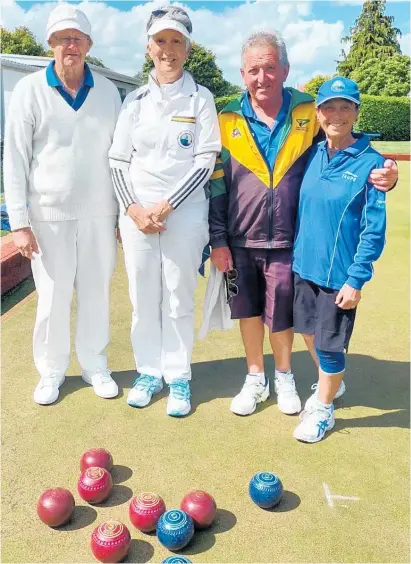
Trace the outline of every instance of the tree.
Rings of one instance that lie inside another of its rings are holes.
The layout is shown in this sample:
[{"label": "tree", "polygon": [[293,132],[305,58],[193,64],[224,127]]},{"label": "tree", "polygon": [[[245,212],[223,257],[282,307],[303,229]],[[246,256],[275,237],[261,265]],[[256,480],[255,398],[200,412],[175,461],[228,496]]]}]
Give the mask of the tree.
[{"label": "tree", "polygon": [[384,15],[386,0],[366,0],[363,5],[362,11],[360,15],[355,21],[354,26],[350,28],[350,35],[343,38],[343,43],[351,43],[351,47],[348,55],[342,50],[343,60],[338,61],[337,68],[338,74],[349,77],[354,70],[359,68],[367,59],[374,58],[386,58],[398,54],[402,54],[397,37],[401,35],[401,31],[393,26],[394,17]]},{"label": "tree", "polygon": [[407,96],[410,91],[410,56],[396,54],[394,56],[384,59],[373,58],[368,60],[362,65],[351,73],[350,77],[357,82],[361,93],[379,96]]},{"label": "tree", "polygon": [[[191,51],[185,64],[184,68],[191,73],[199,84],[206,87],[212,92],[215,97],[225,96],[240,92],[240,87],[232,84],[225,80],[221,70],[217,65],[215,61],[215,56],[212,51],[194,42],[191,45]],[[146,55],[142,70],[143,82],[147,81],[149,72],[154,66],[153,61]]]},{"label": "tree", "polygon": [[315,98],[317,94],[319,89],[325,81],[329,80],[332,77],[328,75],[316,75],[309,81],[304,85],[304,91],[310,94]]},{"label": "tree", "polygon": [[0,29],[1,45],[2,53],[37,56],[46,56],[46,51],[41,43],[37,41],[33,33],[26,27],[22,26],[15,29],[14,31],[10,31],[2,27]]},{"label": "tree", "polygon": [[100,67],[107,68],[101,59],[93,56],[87,55],[86,57],[86,61],[89,63]]}]

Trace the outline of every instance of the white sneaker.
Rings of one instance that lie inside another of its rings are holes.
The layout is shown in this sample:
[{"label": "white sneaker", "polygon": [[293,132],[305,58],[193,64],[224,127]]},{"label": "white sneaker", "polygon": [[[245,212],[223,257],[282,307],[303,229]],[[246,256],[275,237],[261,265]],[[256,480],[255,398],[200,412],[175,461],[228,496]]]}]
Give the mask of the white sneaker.
[{"label": "white sneaker", "polygon": [[237,415],[248,415],[254,412],[258,403],[266,401],[270,395],[268,378],[265,376],[265,383],[261,383],[260,376],[252,374],[247,374],[245,382],[239,394],[234,397],[231,403],[230,410]]},{"label": "white sneaker", "polygon": [[[311,388],[314,392],[306,401],[304,408],[304,410],[309,410],[314,404],[318,399],[319,390],[319,386],[318,382],[312,385]],[[336,393],[334,399],[338,399],[339,398],[344,394],[346,390],[346,386],[345,385],[344,380],[342,380]]]},{"label": "white sneaker", "polygon": [[310,443],[314,443],[323,439],[326,432],[331,430],[335,426],[334,411],[334,406],[332,405],[328,408],[318,402],[317,402],[308,410],[304,410],[300,415],[301,422],[294,431],[293,434],[294,438],[300,441]]},{"label": "white sneaker", "polygon": [[59,388],[63,383],[65,379],[64,373],[62,376],[55,375],[51,375],[47,377],[41,377],[39,382],[35,389],[33,398],[35,402],[41,405],[48,405],[54,403],[58,399],[59,393]]},{"label": "white sneaker", "polygon": [[102,398],[106,399],[115,398],[118,394],[118,387],[116,383],[111,376],[111,371],[107,369],[103,369],[97,371],[91,372],[87,371],[83,371],[82,375],[82,379],[87,383],[93,386],[94,391],[96,395]]},{"label": "white sneaker", "polygon": [[150,402],[153,395],[159,393],[163,388],[162,379],[143,374],[136,378],[133,384],[133,388],[129,392],[127,398],[127,404],[133,407],[146,407]]},{"label": "white sneaker", "polygon": [[298,413],[301,411],[301,402],[295,386],[294,377],[291,372],[284,373],[280,373],[276,371],[274,381],[274,387],[277,394],[277,405],[281,412],[290,415]]},{"label": "white sneaker", "polygon": [[189,381],[186,379],[177,379],[169,383],[170,392],[167,403],[167,415],[177,417],[181,417],[187,415],[191,411],[190,396],[190,390]]}]

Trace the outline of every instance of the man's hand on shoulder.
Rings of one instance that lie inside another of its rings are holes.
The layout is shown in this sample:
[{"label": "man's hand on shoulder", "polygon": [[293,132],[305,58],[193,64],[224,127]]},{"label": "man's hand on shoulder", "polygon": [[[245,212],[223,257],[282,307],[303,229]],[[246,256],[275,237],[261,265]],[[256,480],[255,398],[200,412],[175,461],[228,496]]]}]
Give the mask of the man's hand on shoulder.
[{"label": "man's hand on shoulder", "polygon": [[398,168],[396,162],[390,159],[386,159],[384,163],[384,168],[377,169],[373,169],[370,174],[368,180],[378,191],[386,192],[392,189],[396,184],[398,180]]}]

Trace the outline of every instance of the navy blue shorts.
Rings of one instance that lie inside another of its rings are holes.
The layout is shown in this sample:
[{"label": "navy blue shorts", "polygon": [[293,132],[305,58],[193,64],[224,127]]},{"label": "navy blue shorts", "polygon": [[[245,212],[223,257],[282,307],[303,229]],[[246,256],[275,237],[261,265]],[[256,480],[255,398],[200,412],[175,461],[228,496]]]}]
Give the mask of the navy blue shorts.
[{"label": "navy blue shorts", "polygon": [[252,318],[260,316],[271,332],[280,332],[293,327],[293,293],[292,248],[278,249],[268,249],[231,247],[234,266],[237,276],[234,282],[236,286],[236,294],[230,298],[231,315],[232,319]]},{"label": "navy blue shorts", "polygon": [[329,352],[347,352],[354,325],[356,309],[344,310],[338,307],[334,302],[339,291],[319,286],[312,282],[302,279],[298,274],[294,272],[294,330],[298,333],[314,335],[314,343],[316,348]]}]

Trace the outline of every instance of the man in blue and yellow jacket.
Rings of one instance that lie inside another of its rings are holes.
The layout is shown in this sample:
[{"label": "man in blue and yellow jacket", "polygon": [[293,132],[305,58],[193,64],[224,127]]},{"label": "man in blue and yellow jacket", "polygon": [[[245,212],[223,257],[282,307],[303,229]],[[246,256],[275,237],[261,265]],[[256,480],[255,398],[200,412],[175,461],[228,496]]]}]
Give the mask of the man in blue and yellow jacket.
[{"label": "man in blue and yellow jacket", "polygon": [[[293,340],[293,290],[292,253],[301,182],[312,145],[319,132],[313,97],[292,88],[283,88],[289,69],[286,45],[277,33],[259,32],[249,37],[243,47],[241,72],[247,91],[224,108],[219,116],[222,144],[222,150],[211,179],[210,228],[211,260],[219,270],[226,273],[227,290],[233,319],[240,319],[240,327],[246,354],[248,373],[242,390],[232,401],[231,410],[238,415],[248,415],[255,411],[257,403],[264,401],[269,397],[269,381],[265,375],[263,353],[264,323],[268,326],[270,341],[276,366],[274,384],[280,411],[289,414],[297,413],[302,409],[291,369],[291,355]],[[391,161],[384,164],[386,168],[374,170],[369,178],[377,188],[385,191],[393,186],[397,178],[396,164]],[[310,351],[315,359],[315,351]]]}]

